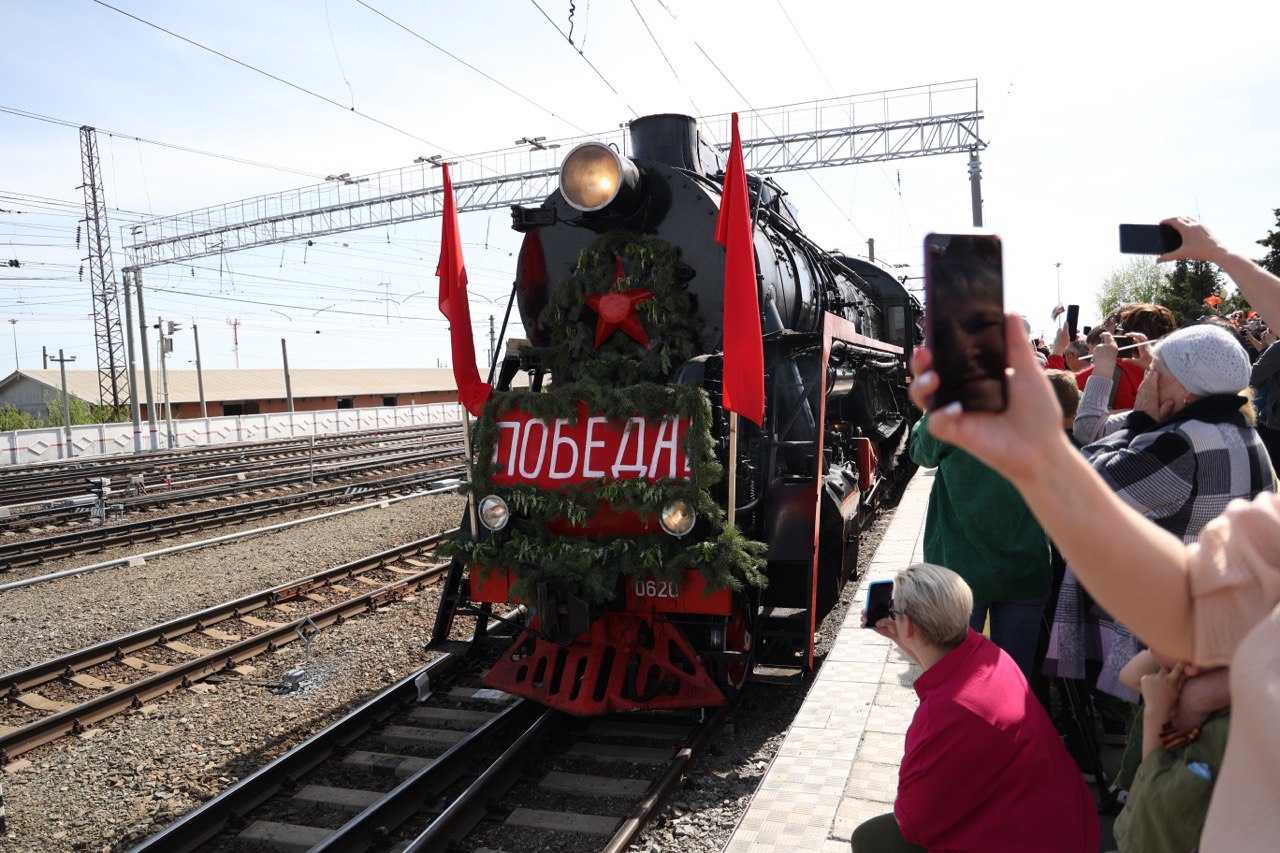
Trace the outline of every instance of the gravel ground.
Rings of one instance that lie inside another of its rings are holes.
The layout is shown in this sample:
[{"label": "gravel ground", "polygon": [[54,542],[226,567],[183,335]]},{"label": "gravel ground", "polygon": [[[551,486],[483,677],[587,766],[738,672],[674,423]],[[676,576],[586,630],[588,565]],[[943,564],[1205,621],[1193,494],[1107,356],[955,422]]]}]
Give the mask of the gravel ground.
[{"label": "gravel ground", "polygon": [[[388,508],[367,510],[207,548],[157,558],[140,567],[120,566],[0,593],[0,672],[6,672],[265,588],[453,527],[461,517],[465,501],[456,495],[432,495],[392,504]],[[68,560],[46,566],[40,574],[123,555],[124,551]],[[209,538],[214,532],[167,541],[163,545]],[[140,546],[144,551],[158,546],[151,544]]]},{"label": "gravel ground", "polygon": [[279,679],[286,670],[302,665],[312,676],[301,693],[280,696],[265,687],[248,684],[196,685],[75,737],[40,748],[9,765],[3,777],[8,817],[7,833],[0,837],[0,849],[11,851],[124,850],[179,817],[430,660],[423,650],[435,616],[437,592],[433,590],[389,606],[377,615],[363,616],[322,631],[313,642],[307,662],[298,643],[262,659],[254,678]]},{"label": "gravel ground", "polygon": [[[630,849],[650,853],[718,853],[723,850],[785,736],[806,695],[811,682],[793,686],[780,686],[751,683],[735,714],[714,739],[707,753],[695,763],[661,814]],[[859,584],[848,583],[837,604],[819,628],[815,659],[822,660],[832,646]],[[893,514],[885,510],[864,533],[859,556],[859,573],[865,571]],[[886,495],[888,504],[896,506],[905,482]]]}]

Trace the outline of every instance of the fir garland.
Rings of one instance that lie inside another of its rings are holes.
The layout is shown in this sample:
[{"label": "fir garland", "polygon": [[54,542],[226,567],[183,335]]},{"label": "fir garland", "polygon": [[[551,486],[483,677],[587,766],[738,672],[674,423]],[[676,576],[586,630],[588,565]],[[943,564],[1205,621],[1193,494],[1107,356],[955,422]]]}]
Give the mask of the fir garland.
[{"label": "fir garland", "polygon": [[[680,582],[687,568],[699,569],[710,591],[764,585],[765,544],[747,539],[735,526],[727,524],[725,511],[710,495],[723,478],[711,432],[712,412],[707,394],[695,385],[665,385],[672,371],[697,353],[697,318],[691,297],[680,284],[678,255],[671,245],[650,236],[611,231],[583,250],[573,274],[557,287],[539,321],[551,331],[551,346],[532,351],[533,360],[549,368],[555,383],[550,390],[494,392],[474,430],[475,456],[467,488],[479,496],[495,493],[506,501],[513,515],[507,527],[476,542],[460,534],[444,543],[442,551],[486,572],[505,566],[518,570],[513,596],[532,601],[540,581],[575,581],[587,598],[599,605],[615,599],[622,577],[649,577]],[[536,418],[577,420],[580,400],[591,414],[620,424],[631,416],[653,421],[672,415],[691,422],[681,442],[691,473],[689,479],[606,479],[558,489],[542,489],[532,485],[496,485],[492,481],[497,424],[505,413],[516,409]],[[630,537],[560,536],[549,533],[547,523],[561,518],[584,524],[603,500],[614,509],[653,516],[675,500],[684,500],[698,515],[697,540],[689,542],[661,533]],[[584,301],[588,294],[620,291],[639,285],[652,290],[656,297],[637,306],[652,341],[647,352],[633,341],[612,339],[598,349],[585,327],[594,315]],[[631,273],[614,282],[619,254]]]},{"label": "fir garland", "polygon": [[[599,385],[629,386],[642,382],[666,382],[672,371],[697,353],[698,318],[693,299],[681,281],[689,277],[674,247],[656,237],[614,230],[596,239],[580,253],[574,272],[556,288],[539,318],[539,324],[550,331],[549,346],[533,350],[532,357],[549,369],[556,383],[584,381]],[[594,345],[594,312],[586,305],[586,296],[626,291],[641,286],[653,292],[655,296],[636,307],[651,340],[648,349],[622,335],[614,335],[597,349]],[[618,256],[630,272],[615,282]]]}]

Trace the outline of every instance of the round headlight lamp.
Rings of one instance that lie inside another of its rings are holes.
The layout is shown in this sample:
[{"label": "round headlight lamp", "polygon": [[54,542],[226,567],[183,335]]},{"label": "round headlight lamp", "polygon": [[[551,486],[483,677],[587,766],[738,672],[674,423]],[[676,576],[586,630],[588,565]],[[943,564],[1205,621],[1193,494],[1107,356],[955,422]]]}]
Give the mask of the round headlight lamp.
[{"label": "round headlight lamp", "polygon": [[499,531],[508,523],[510,515],[508,507],[505,501],[497,495],[488,495],[481,500],[478,506],[478,513],[481,524],[491,531]]},{"label": "round headlight lamp", "polygon": [[664,507],[659,516],[660,525],[665,532],[676,537],[682,537],[692,530],[696,520],[696,513],[685,501],[677,500]]},{"label": "round headlight lamp", "polygon": [[586,142],[572,149],[565,158],[560,169],[560,189],[565,200],[576,209],[583,212],[599,211],[613,202],[621,193],[634,191],[639,183],[639,174],[634,164],[628,159],[622,157],[609,146],[596,142]]}]

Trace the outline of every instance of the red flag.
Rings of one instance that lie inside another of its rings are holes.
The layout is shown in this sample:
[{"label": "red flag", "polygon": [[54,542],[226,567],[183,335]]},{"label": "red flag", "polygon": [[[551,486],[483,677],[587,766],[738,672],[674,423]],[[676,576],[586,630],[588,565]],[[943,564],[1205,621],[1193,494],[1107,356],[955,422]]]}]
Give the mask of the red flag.
[{"label": "red flag", "polygon": [[1219,304],[1224,301],[1221,297],[1215,295],[1211,295],[1202,300],[1211,307],[1215,307]]},{"label": "red flag", "polygon": [[477,368],[467,292],[467,280],[453,191],[448,164],[443,164],[443,186],[444,200],[441,251],[436,274],[440,279],[439,305],[441,313],[450,321],[450,330],[453,370],[458,390],[458,401],[474,416],[479,416],[493,387],[481,381]]},{"label": "red flag", "polygon": [[737,115],[732,115],[732,144],[725,176],[715,240],[726,247],[723,322],[723,368],[722,399],[724,409],[735,412],[762,427],[764,399],[764,375],[762,338],[750,206]]}]

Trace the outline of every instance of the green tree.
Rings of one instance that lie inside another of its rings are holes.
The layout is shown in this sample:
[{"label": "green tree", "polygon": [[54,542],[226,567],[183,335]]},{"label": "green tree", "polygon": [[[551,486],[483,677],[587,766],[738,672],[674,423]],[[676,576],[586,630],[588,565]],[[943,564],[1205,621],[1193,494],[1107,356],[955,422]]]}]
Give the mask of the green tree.
[{"label": "green tree", "polygon": [[1167,279],[1165,272],[1150,257],[1137,256],[1112,271],[1100,286],[1098,293],[1099,317],[1107,317],[1120,305],[1132,302],[1156,302]]},{"label": "green tree", "polygon": [[[91,404],[80,398],[73,395],[68,400],[72,425],[106,423],[114,422],[113,411],[110,406]],[[65,424],[61,395],[46,393],[44,397],[45,414],[40,420],[39,426],[61,426]]]},{"label": "green tree", "polygon": [[8,431],[34,428],[39,425],[36,418],[29,414],[20,410],[14,404],[10,403],[0,406],[0,431]]},{"label": "green tree", "polygon": [[1276,217],[1276,228],[1268,233],[1266,237],[1255,242],[1269,250],[1264,258],[1254,261],[1275,275],[1280,275],[1280,207],[1272,211]]},{"label": "green tree", "polygon": [[1211,295],[1219,295],[1223,285],[1217,267],[1210,263],[1201,261],[1177,260],[1155,301],[1170,309],[1177,321],[1180,328],[1191,324],[1212,309],[1203,301]]}]

